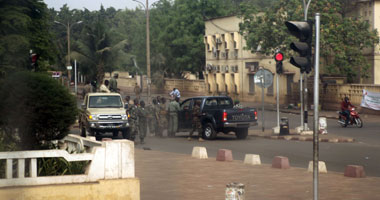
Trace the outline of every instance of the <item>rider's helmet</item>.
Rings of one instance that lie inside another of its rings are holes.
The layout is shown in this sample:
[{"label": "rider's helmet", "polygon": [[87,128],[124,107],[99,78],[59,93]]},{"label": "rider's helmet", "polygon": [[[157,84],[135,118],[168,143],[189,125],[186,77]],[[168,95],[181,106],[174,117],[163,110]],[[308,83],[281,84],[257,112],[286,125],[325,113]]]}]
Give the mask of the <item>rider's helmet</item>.
[{"label": "rider's helmet", "polygon": [[349,102],[349,98],[347,97],[345,97],[344,100],[346,103]]}]

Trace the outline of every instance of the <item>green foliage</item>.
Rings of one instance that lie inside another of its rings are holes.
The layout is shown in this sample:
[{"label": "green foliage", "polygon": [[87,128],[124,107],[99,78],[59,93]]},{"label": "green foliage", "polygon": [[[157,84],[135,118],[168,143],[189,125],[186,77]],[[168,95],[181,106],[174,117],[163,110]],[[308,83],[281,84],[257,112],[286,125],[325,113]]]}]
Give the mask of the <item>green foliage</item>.
[{"label": "green foliage", "polygon": [[61,139],[67,135],[70,127],[75,121],[77,113],[76,102],[75,98],[70,94],[68,90],[61,85],[55,80],[45,74],[20,72],[7,76],[0,86],[0,112],[5,114],[0,116],[0,126],[1,130],[10,135],[14,134],[20,136],[20,149],[38,149],[41,145],[42,141],[48,141]]},{"label": "green foliage", "polygon": [[[320,43],[321,57],[326,70],[330,74],[338,74],[347,76],[349,82],[352,82],[359,77],[367,77],[369,65],[364,49],[372,48],[380,42],[376,30],[371,30],[369,24],[365,21],[359,18],[348,17],[346,12],[352,11],[352,4],[348,3],[344,0],[337,1],[331,0],[324,0],[320,1],[311,1],[308,17],[309,20],[313,20],[315,12],[321,12],[321,39]],[[297,40],[288,33],[284,22],[289,20],[296,21],[304,20],[302,1],[298,0],[279,0],[270,7],[261,12],[254,7],[248,4],[241,5],[241,15],[244,21],[240,25],[240,30],[247,41],[247,49],[250,49],[254,53],[258,52],[268,55],[273,55],[274,51],[279,48],[288,55],[291,54],[289,46],[290,42]]]},{"label": "green foliage", "polygon": [[[0,76],[3,76],[9,72],[16,70],[25,69],[29,66],[29,50],[32,49],[34,53],[39,54],[41,63],[46,63],[42,61],[48,61],[47,63],[54,62],[55,49],[51,42],[51,36],[48,30],[49,26],[48,21],[48,16],[46,4],[38,0],[1,0],[0,5]],[[41,65],[42,68],[46,68],[46,66]]]},{"label": "green foliage", "polygon": [[68,162],[63,158],[38,158],[37,161],[38,176],[47,176],[68,175],[72,175],[83,174],[85,173],[85,169],[89,162],[89,161]]}]

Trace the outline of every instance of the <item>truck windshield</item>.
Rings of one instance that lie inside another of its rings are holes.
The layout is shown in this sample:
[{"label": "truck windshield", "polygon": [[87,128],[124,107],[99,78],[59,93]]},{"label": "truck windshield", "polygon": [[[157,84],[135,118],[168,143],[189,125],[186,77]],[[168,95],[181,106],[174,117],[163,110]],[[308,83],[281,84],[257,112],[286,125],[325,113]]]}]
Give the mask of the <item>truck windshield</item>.
[{"label": "truck windshield", "polygon": [[122,105],[121,98],[118,96],[91,96],[89,100],[89,108],[118,108],[122,107]]}]

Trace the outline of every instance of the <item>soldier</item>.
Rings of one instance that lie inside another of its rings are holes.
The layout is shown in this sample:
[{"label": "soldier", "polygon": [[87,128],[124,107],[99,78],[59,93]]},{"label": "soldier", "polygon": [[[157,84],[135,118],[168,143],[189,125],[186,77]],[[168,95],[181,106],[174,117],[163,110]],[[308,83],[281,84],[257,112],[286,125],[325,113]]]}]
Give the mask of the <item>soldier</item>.
[{"label": "soldier", "polygon": [[158,126],[158,130],[157,135],[162,138],[164,129],[167,129],[168,125],[167,112],[166,104],[166,100],[163,96],[160,100],[159,111]]},{"label": "soldier", "polygon": [[117,85],[118,73],[114,73],[113,79],[112,77],[109,84],[109,90],[112,92],[119,92],[119,88],[118,90]]},{"label": "soldier", "polygon": [[139,131],[140,143],[143,144],[145,143],[144,140],[145,137],[147,132],[147,119],[148,111],[145,107],[145,103],[144,101],[140,101],[140,107],[138,109],[138,115],[139,127]]},{"label": "soldier", "polygon": [[137,99],[141,99],[140,98],[141,89],[137,83],[136,83],[134,88],[134,92],[136,96]]},{"label": "soldier", "polygon": [[136,136],[138,133],[138,116],[137,112],[138,108],[138,100],[136,99],[135,98],[133,102],[130,101],[129,104],[128,111],[127,111],[129,115],[130,133],[131,134],[130,139],[132,141],[134,141]]},{"label": "soldier", "polygon": [[234,103],[233,109],[234,108],[242,109],[243,107],[240,103],[240,101],[239,100],[235,100]]},{"label": "soldier", "polygon": [[159,133],[157,132],[159,131],[158,124],[159,114],[160,108],[157,102],[157,99],[153,99],[152,101],[153,105],[152,110],[152,116],[153,116],[151,124],[152,124],[152,129],[151,129],[155,136],[158,136]]},{"label": "soldier", "polygon": [[130,96],[126,96],[125,99],[125,109],[128,109],[130,104],[131,105],[133,105],[129,103],[130,101]]},{"label": "soldier", "polygon": [[177,132],[178,126],[178,112],[180,111],[179,98],[177,97],[175,97],[175,100],[171,101],[169,104],[168,110],[169,114],[169,119],[168,136],[170,137],[174,137],[176,132]]},{"label": "soldier", "polygon": [[154,130],[154,119],[155,121],[154,114],[154,105],[152,104],[150,104],[146,106],[146,110],[148,111],[147,117],[146,115],[147,120],[147,124],[149,128],[149,132],[151,136],[153,136]]},{"label": "soldier", "polygon": [[202,138],[202,127],[200,119],[201,115],[200,108],[200,103],[199,101],[195,101],[195,104],[192,113],[192,129],[189,135],[188,140],[191,141],[192,137],[194,131],[198,131],[198,140],[201,142],[205,141]]}]

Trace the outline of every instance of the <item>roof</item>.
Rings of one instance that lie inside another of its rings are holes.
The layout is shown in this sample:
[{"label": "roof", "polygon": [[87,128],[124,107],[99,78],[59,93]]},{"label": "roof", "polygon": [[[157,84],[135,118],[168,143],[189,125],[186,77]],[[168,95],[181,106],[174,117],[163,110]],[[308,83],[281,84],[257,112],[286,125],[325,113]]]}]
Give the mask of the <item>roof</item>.
[{"label": "roof", "polygon": [[89,96],[122,96],[118,93],[102,93],[96,92],[98,93],[88,93]]}]

